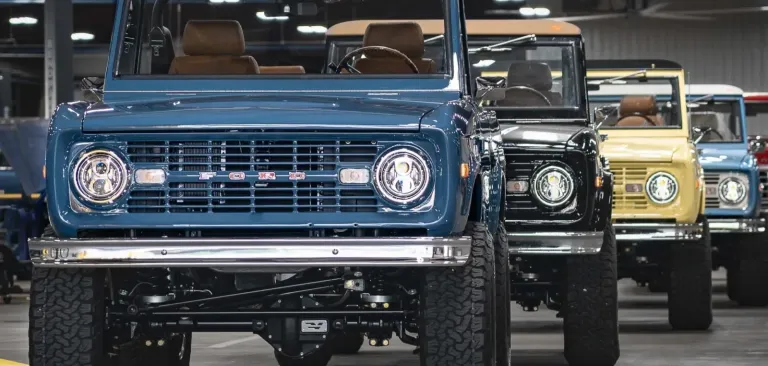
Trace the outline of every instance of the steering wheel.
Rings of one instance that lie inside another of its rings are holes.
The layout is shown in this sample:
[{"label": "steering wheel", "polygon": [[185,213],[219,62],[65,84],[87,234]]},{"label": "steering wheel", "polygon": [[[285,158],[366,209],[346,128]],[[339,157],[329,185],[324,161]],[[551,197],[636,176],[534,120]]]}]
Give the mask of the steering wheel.
[{"label": "steering wheel", "polygon": [[526,92],[532,94],[541,99],[549,106],[553,106],[551,102],[544,94],[537,90],[527,86],[513,86],[505,89],[506,91],[513,90],[517,90]]},{"label": "steering wheel", "polygon": [[411,69],[415,74],[419,74],[419,69],[410,58],[401,52],[395,49],[383,46],[367,46],[356,49],[347,54],[340,60],[338,65],[334,70],[338,75],[345,69],[353,73],[362,73],[350,65],[348,64],[354,57],[362,54],[368,51],[382,51],[395,56],[403,60]]},{"label": "steering wheel", "polygon": [[644,123],[643,127],[648,126],[655,127],[658,125],[653,121],[648,117],[649,116],[638,114],[634,115],[631,115],[622,117],[618,120],[617,121],[615,125],[618,126],[621,121],[628,118],[633,117],[639,117],[643,119],[644,119]]},{"label": "steering wheel", "polygon": [[718,131],[710,127],[700,128],[702,127],[694,127],[694,132],[698,133],[699,137],[696,141],[703,139],[707,134],[712,133],[713,133],[718,136],[721,141],[725,140],[724,136]]}]

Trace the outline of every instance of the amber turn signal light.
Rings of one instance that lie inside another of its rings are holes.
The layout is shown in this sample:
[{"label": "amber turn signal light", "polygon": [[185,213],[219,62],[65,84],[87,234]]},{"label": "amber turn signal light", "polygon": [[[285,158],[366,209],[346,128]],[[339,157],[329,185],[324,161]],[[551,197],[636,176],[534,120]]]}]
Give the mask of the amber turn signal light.
[{"label": "amber turn signal light", "polygon": [[601,176],[597,176],[594,183],[596,188],[601,188],[603,185],[603,177]]},{"label": "amber turn signal light", "polygon": [[469,164],[467,163],[462,163],[460,166],[460,174],[461,178],[468,178],[469,176]]}]

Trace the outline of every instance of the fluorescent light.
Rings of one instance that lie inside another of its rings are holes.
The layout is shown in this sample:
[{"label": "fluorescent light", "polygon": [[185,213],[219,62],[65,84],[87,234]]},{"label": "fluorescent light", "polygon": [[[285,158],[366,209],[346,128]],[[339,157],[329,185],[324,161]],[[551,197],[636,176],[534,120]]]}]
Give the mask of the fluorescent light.
[{"label": "fluorescent light", "polygon": [[209,0],[210,3],[214,4],[231,3],[238,3],[242,0]]},{"label": "fluorescent light", "polygon": [[519,10],[520,14],[523,16],[530,17],[535,15],[535,11],[534,8],[530,7],[521,7]]},{"label": "fluorescent light", "polygon": [[536,7],[538,8],[534,8],[535,15],[537,16],[544,17],[549,16],[551,12],[550,11],[548,8],[542,7]]},{"label": "fluorescent light", "polygon": [[261,20],[264,21],[285,21],[289,19],[290,18],[286,15],[274,16],[270,16],[265,13],[267,12],[261,11],[260,11],[256,13],[256,17]]},{"label": "fluorescent light", "polygon": [[473,66],[479,68],[483,68],[488,67],[492,65],[497,61],[494,60],[481,60],[475,64],[473,64]]},{"label": "fluorescent light", "polygon": [[317,34],[324,34],[327,32],[327,28],[324,26],[299,26],[298,25],[297,30],[302,33]]},{"label": "fluorescent light", "polygon": [[519,10],[520,15],[527,17],[544,17],[549,16],[551,12],[548,8],[540,7],[535,8],[529,7],[521,7]]},{"label": "fluorescent light", "polygon": [[9,23],[12,25],[34,25],[38,23],[38,19],[33,17],[14,17],[9,19]]},{"label": "fluorescent light", "polygon": [[70,38],[74,41],[90,41],[94,39],[96,37],[92,34],[90,33],[80,32],[76,32],[78,33],[73,33]]}]

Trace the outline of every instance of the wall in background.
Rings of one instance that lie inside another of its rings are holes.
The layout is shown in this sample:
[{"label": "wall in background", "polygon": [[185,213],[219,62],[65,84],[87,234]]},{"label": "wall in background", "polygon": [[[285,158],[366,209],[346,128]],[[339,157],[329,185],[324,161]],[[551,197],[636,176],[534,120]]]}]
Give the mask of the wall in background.
[{"label": "wall in background", "polygon": [[[637,18],[577,23],[582,28],[587,44],[588,57],[592,59],[613,59],[617,58],[630,59],[667,59],[680,62],[689,74],[688,82],[699,83],[718,83],[735,85],[747,91],[768,91],[768,24],[764,16],[748,16],[724,18],[710,21],[692,21],[660,20]],[[768,134],[768,116],[764,116],[758,123],[749,123],[749,134]]]}]

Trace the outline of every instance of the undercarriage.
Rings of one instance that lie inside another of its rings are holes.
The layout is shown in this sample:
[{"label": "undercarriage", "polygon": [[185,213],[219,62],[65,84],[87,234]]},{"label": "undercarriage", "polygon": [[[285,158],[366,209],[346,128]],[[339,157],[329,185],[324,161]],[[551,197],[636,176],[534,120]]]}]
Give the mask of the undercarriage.
[{"label": "undercarriage", "polygon": [[110,302],[108,306],[108,332],[115,346],[138,341],[142,344],[155,344],[173,334],[200,332],[247,332],[259,335],[282,355],[292,358],[304,357],[316,352],[326,352],[328,342],[336,336],[346,333],[365,333],[371,346],[387,346],[393,336],[398,336],[404,343],[418,345],[417,327],[419,282],[413,280],[420,277],[415,270],[336,268],[306,269],[292,274],[240,273],[225,272],[208,269],[164,270],[156,269],[140,271],[109,270],[107,274]]}]

